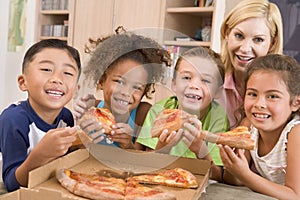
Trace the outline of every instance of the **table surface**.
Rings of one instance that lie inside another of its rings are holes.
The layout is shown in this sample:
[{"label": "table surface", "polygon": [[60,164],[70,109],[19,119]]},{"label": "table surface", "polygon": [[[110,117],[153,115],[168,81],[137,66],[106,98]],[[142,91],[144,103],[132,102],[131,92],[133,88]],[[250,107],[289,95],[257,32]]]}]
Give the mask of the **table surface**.
[{"label": "table surface", "polygon": [[201,196],[199,200],[233,200],[237,199],[250,200],[256,199],[254,200],[274,200],[274,198],[254,192],[249,189],[245,187],[227,185],[225,184],[217,183],[213,181],[209,181],[209,183],[205,190],[205,191]]}]

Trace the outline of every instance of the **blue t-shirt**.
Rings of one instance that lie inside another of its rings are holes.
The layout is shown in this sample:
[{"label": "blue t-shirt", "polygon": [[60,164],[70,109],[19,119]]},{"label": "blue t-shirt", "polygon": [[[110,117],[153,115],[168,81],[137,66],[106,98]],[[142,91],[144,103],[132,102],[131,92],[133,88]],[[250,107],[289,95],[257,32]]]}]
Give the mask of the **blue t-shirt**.
[{"label": "blue t-shirt", "polygon": [[[135,121],[137,108],[135,108],[135,110],[134,108],[130,114],[130,116],[127,123],[128,123],[130,127],[134,130],[135,126]],[[111,146],[115,146],[120,147],[119,143],[117,142],[111,142],[106,136],[106,134],[102,134],[102,136],[105,138],[100,142],[98,144],[108,145]],[[104,106],[104,101],[100,101],[100,102],[97,107],[99,108],[103,108]],[[136,139],[136,135],[133,135],[132,142],[134,143]]]},{"label": "blue t-shirt", "polygon": [[35,112],[30,105],[28,100],[26,101],[22,101],[17,104],[11,104],[8,108],[4,110],[0,116],[0,151],[2,152],[3,160],[3,164],[2,175],[5,186],[8,191],[13,191],[19,188],[20,186],[16,179],[15,174],[16,169],[23,163],[32,149],[36,146],[49,130],[61,127],[74,126],[74,120],[71,112],[67,108],[63,108],[56,120],[54,124],[49,124],[42,120]]}]

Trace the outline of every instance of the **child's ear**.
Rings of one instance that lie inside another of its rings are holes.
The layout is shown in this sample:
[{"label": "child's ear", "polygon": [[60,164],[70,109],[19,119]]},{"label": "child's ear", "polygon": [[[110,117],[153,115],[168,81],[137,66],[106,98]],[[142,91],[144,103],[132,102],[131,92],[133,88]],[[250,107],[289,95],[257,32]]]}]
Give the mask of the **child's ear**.
[{"label": "child's ear", "polygon": [[295,97],[292,103],[292,110],[293,112],[297,111],[300,107],[300,96],[296,96],[298,97]]},{"label": "child's ear", "polygon": [[99,81],[97,85],[97,90],[103,90],[103,86],[102,82]]},{"label": "child's ear", "polygon": [[27,91],[27,87],[26,82],[24,75],[24,74],[20,75],[19,75],[17,79],[18,83],[18,85],[21,91]]}]

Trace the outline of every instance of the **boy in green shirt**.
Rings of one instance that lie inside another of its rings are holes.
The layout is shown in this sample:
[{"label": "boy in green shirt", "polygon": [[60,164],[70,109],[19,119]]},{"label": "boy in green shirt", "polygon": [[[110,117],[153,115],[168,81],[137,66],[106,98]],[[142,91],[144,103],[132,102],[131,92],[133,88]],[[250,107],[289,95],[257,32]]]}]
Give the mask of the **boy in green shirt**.
[{"label": "boy in green shirt", "polygon": [[[175,92],[176,96],[169,97],[159,102],[152,106],[147,115],[142,128],[138,137],[137,142],[145,146],[150,149],[177,156],[181,156],[191,158],[202,158],[211,160],[215,163],[213,171],[216,180],[221,180],[221,168],[216,166],[222,164],[218,148],[216,144],[206,143],[200,139],[201,130],[207,130],[211,132],[226,132],[230,127],[226,113],[222,107],[213,100],[217,95],[221,94],[224,78],[224,67],[219,55],[209,49],[201,47],[196,47],[184,53],[179,59],[175,68],[175,74],[172,83],[172,90]],[[189,123],[185,123],[183,128],[176,132],[169,132],[165,129],[158,138],[151,138],[151,130],[154,121],[159,112],[166,108],[172,108],[181,109],[193,115],[197,115],[197,118],[191,118]]]}]

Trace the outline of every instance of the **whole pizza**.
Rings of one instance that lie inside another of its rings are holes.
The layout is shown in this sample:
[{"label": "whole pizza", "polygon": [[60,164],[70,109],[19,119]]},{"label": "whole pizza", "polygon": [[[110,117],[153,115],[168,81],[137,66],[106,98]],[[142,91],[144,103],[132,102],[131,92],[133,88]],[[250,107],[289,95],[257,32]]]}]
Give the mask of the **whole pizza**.
[{"label": "whole pizza", "polygon": [[161,171],[157,173],[132,176],[124,179],[121,178],[107,177],[96,174],[89,174],[77,172],[69,169],[61,169],[56,172],[56,177],[62,186],[72,193],[84,197],[92,199],[102,200],[172,200],[176,200],[176,196],[168,191],[155,187],[149,187],[152,185],[160,185],[172,187],[191,188],[197,188],[198,184],[195,176],[190,172],[181,168],[175,168]]}]

